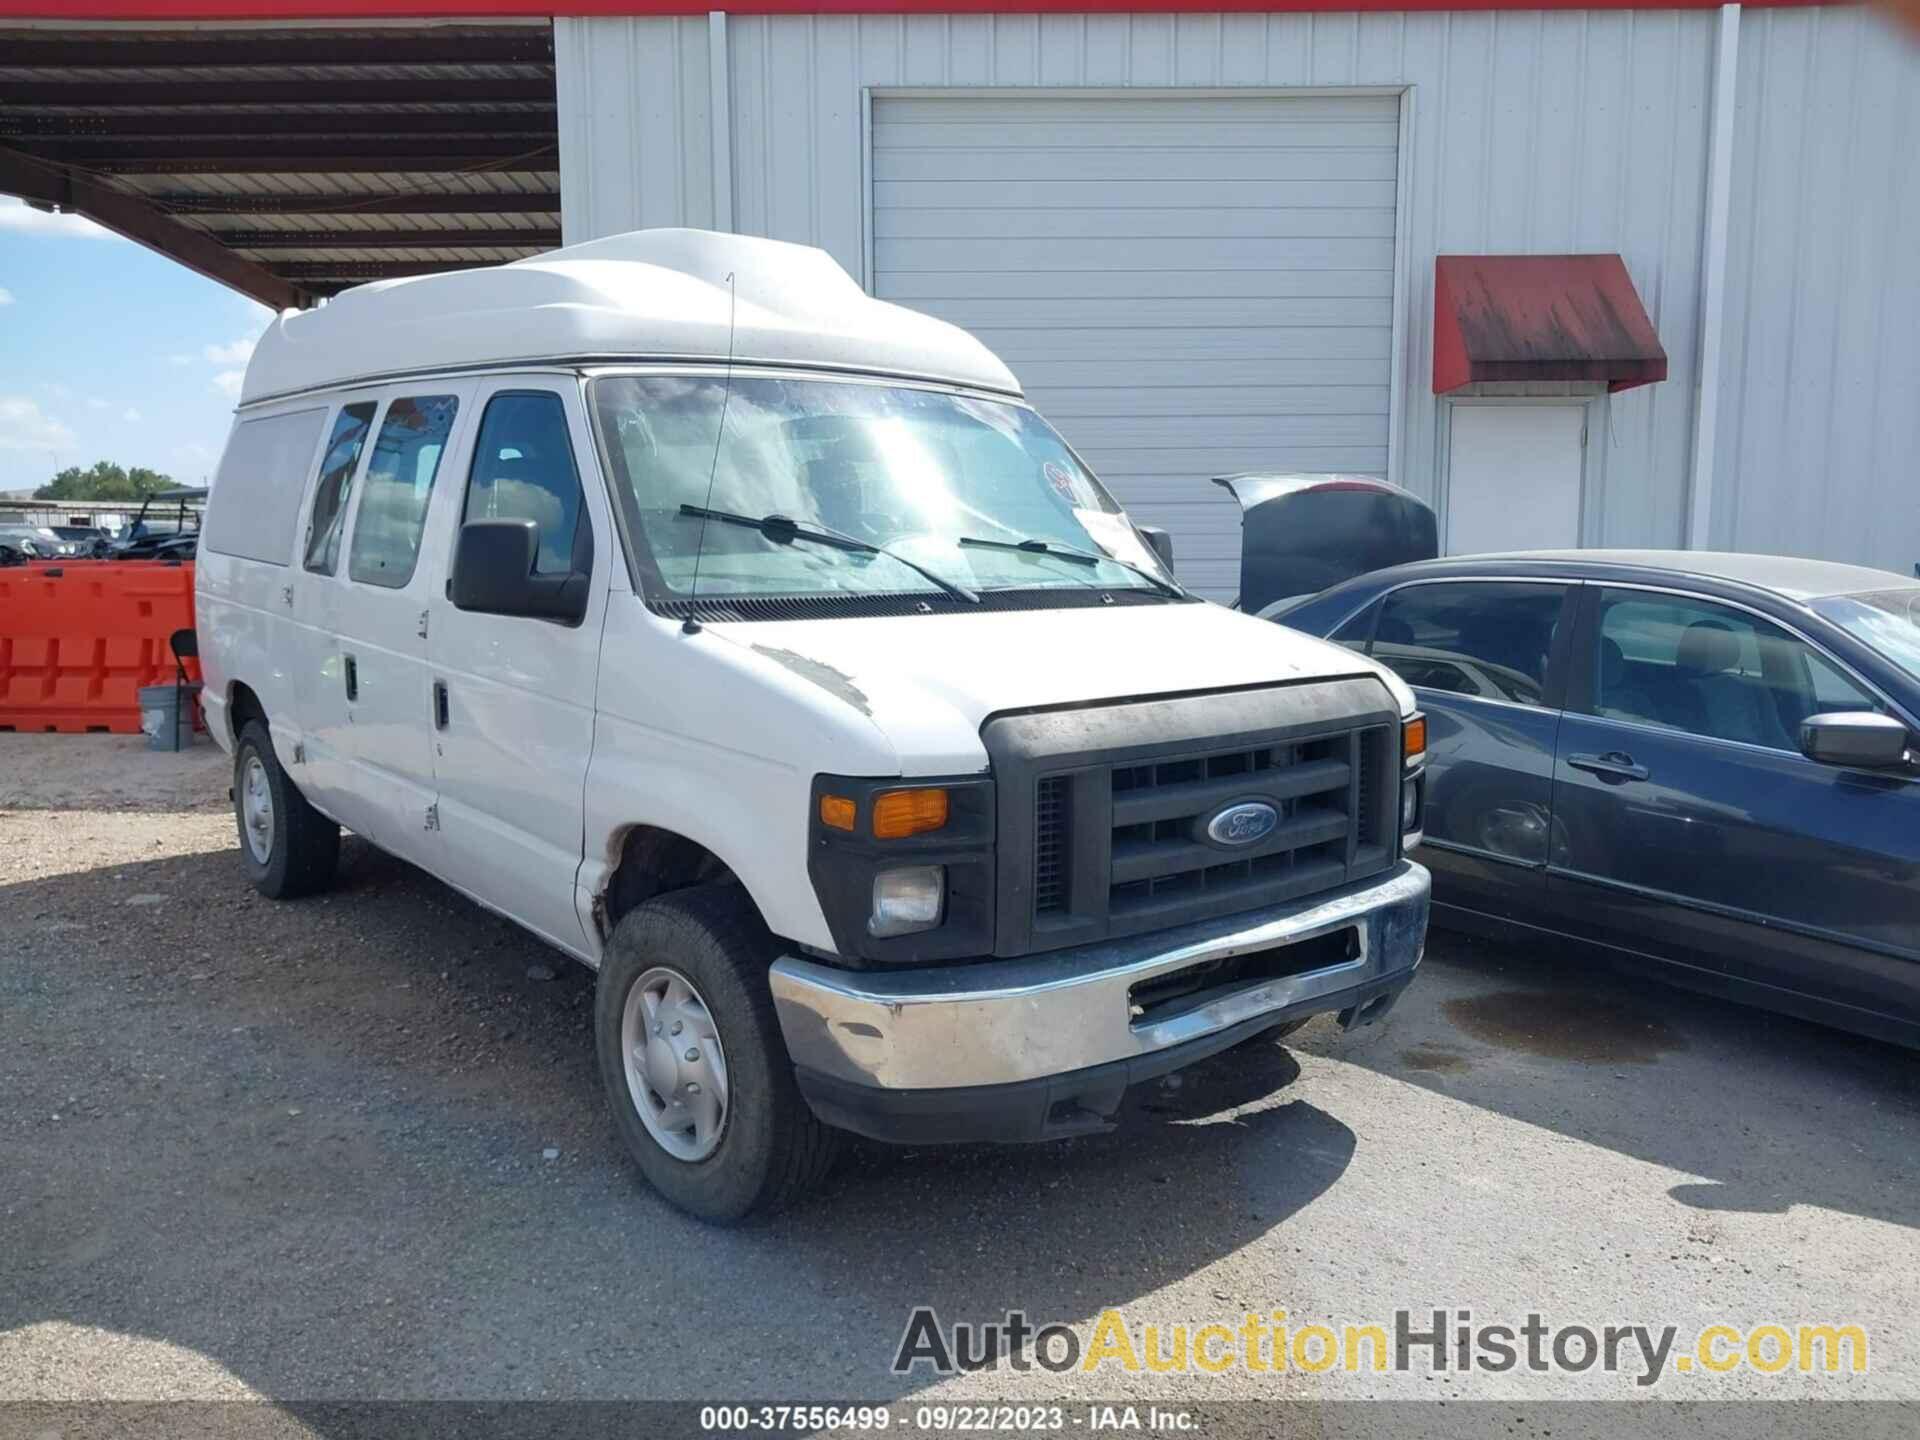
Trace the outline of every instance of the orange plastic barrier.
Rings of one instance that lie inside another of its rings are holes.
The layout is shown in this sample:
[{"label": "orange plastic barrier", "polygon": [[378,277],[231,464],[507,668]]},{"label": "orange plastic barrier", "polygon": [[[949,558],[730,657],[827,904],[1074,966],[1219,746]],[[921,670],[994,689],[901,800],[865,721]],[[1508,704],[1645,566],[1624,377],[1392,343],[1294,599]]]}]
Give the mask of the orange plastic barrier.
[{"label": "orange plastic barrier", "polygon": [[[177,672],[169,641],[173,631],[194,626],[194,567],[192,563],[78,561],[0,569],[0,730],[138,733],[141,723],[136,691],[142,686],[173,683]],[[198,661],[188,660],[188,679],[200,679]]]}]

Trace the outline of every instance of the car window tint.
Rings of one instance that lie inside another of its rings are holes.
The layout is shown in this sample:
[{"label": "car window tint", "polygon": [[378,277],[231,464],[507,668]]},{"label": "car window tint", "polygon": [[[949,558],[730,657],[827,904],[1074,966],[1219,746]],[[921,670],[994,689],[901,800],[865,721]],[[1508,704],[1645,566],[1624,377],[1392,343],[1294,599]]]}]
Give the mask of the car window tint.
[{"label": "car window tint", "polygon": [[566,574],[572,570],[576,527],[580,524],[582,492],[563,403],[553,392],[510,392],[494,395],[484,413],[471,469],[463,519],[532,519],[540,527],[536,574]]},{"label": "car window tint", "polygon": [[349,576],[354,581],[392,588],[405,587],[416,569],[421,535],[436,473],[457,411],[457,396],[444,395],[396,399],[389,405],[374,446],[356,513],[349,553]]},{"label": "car window tint", "polygon": [[1385,597],[1374,632],[1371,653],[1413,686],[1460,695],[1534,706],[1543,705],[1547,668],[1563,606],[1564,587],[1530,582],[1437,582],[1403,588]]},{"label": "car window tint", "polygon": [[1811,714],[1837,709],[1878,709],[1876,702],[1824,656],[1763,618],[1709,601],[1611,589],[1601,594],[1593,689],[1595,714],[1647,723],[1702,736],[1790,751],[1796,750],[1800,723]]},{"label": "car window tint", "polygon": [[377,407],[372,401],[344,406],[337,415],[322,463],[311,511],[304,562],[307,570],[330,575],[335,572],[349,486]]}]

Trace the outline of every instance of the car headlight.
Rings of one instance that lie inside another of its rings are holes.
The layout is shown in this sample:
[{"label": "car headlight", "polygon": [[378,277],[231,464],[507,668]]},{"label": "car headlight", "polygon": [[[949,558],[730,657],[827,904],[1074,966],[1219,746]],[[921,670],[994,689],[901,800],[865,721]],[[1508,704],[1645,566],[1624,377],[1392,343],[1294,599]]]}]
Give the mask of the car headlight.
[{"label": "car headlight", "polygon": [[911,934],[932,929],[939,925],[943,916],[946,885],[946,867],[942,865],[918,865],[884,870],[875,875],[872,888],[872,905],[867,927],[869,935],[882,938]]}]

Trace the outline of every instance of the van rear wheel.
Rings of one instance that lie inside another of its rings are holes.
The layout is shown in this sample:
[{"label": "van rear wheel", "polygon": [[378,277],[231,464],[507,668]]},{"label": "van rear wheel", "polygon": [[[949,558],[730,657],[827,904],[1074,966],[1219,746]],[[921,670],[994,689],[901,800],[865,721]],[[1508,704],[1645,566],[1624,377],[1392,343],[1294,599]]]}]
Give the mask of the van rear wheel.
[{"label": "van rear wheel", "polygon": [[244,725],[235,748],[233,794],[242,859],[254,888],[270,899],[285,899],[313,893],[330,885],[336,871],[340,839],[339,826],[314,809],[280,767],[265,721],[254,719]]},{"label": "van rear wheel", "polygon": [[776,1016],[767,974],[777,948],[742,889],[728,882],[675,892],[637,907],[616,924],[598,980],[595,1030],[601,1075],[618,1132],[644,1176],[671,1204],[705,1221],[728,1223],[783,1207],[823,1180],[838,1152],[838,1133],[819,1123],[798,1090]]}]

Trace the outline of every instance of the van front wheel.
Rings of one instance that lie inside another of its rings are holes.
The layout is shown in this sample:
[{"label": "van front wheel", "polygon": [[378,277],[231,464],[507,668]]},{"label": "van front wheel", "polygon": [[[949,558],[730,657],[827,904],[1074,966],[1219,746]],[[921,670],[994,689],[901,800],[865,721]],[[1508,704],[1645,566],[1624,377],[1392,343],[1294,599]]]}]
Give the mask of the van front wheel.
[{"label": "van front wheel", "polygon": [[337,866],[340,837],[339,826],[313,808],[279,765],[265,721],[254,719],[244,725],[235,747],[233,795],[242,859],[251,881],[260,894],[273,899],[293,898],[326,888],[331,883]]},{"label": "van front wheel", "polygon": [[726,1223],[782,1207],[824,1179],[837,1150],[837,1135],[816,1119],[798,1091],[775,1014],[767,974],[777,949],[743,890],[730,882],[675,892],[635,908],[616,925],[599,978],[596,1000],[596,1041],[602,1080],[622,1139],[648,1181],[675,1206],[706,1221]]}]

